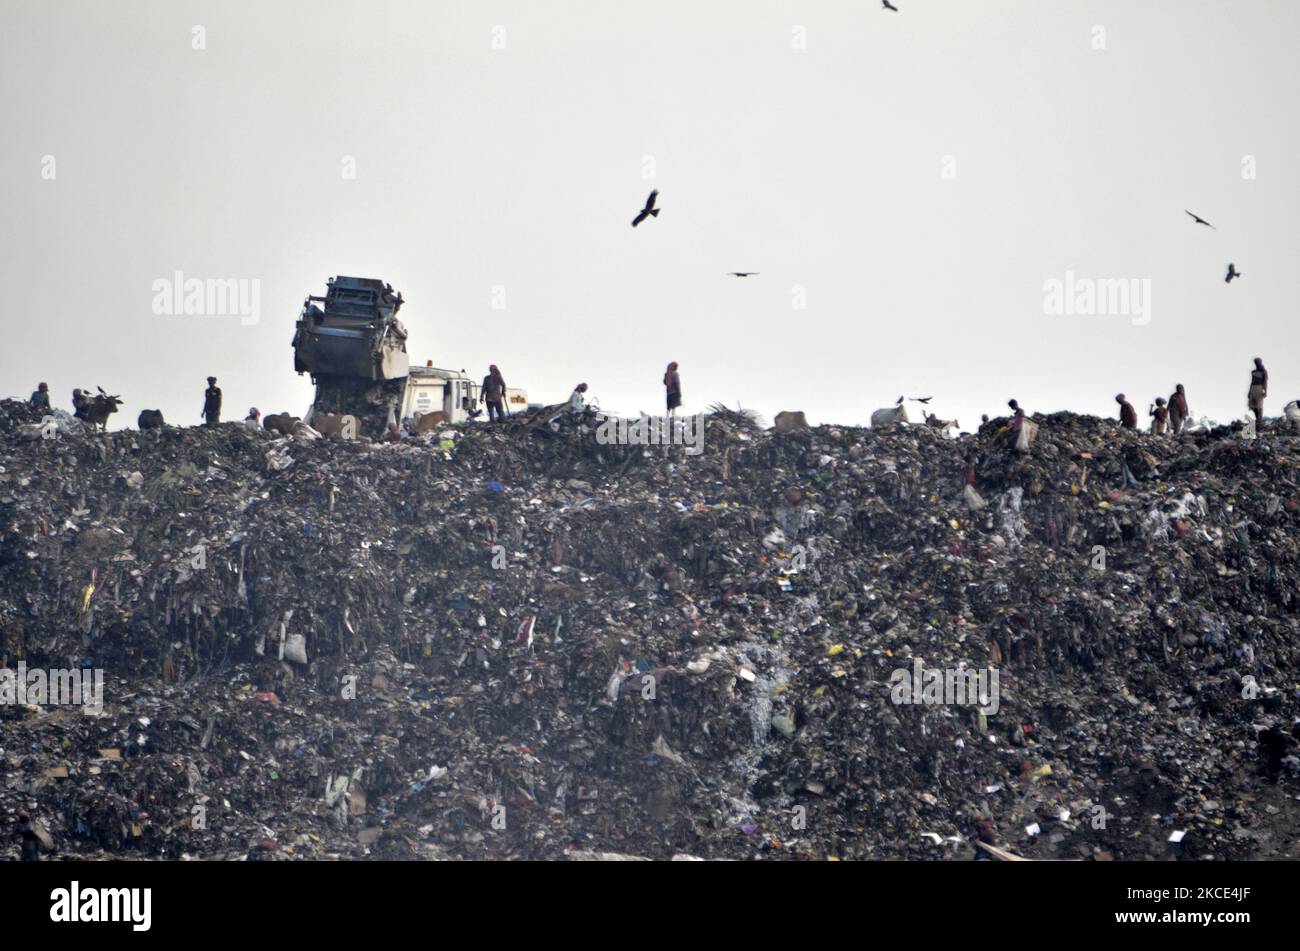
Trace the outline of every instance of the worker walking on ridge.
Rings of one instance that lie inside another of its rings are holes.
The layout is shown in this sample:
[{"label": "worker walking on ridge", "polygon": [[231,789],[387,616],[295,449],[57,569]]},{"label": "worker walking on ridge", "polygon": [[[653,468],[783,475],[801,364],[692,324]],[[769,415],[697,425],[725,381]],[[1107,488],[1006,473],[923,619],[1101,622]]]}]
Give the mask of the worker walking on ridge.
[{"label": "worker walking on ridge", "polygon": [[1014,446],[1018,439],[1024,424],[1025,418],[1024,410],[1019,405],[1017,400],[1013,398],[1008,401],[1008,407],[1013,410],[1013,417],[1009,427],[1008,434],[1010,443]]},{"label": "worker walking on ridge", "polygon": [[1038,424],[1027,418],[1025,412],[1016,399],[1010,399],[1007,405],[1015,412],[1006,431],[1006,439],[1010,447],[1015,451],[1021,453],[1029,452],[1032,446],[1038,430]]},{"label": "worker walking on ridge", "polygon": [[1149,416],[1152,417],[1151,430],[1152,435],[1159,436],[1164,434],[1169,413],[1165,405],[1166,401],[1161,397],[1157,397],[1153,406],[1149,408]]},{"label": "worker walking on ridge", "polygon": [[487,405],[489,416],[489,422],[495,419],[504,419],[505,415],[504,406],[506,391],[506,383],[500,370],[496,365],[490,365],[488,374],[484,379],[482,384],[481,401]]},{"label": "worker walking on ridge", "polygon": [[1254,362],[1255,366],[1251,373],[1251,381],[1248,393],[1248,406],[1254,413],[1257,433],[1263,426],[1263,403],[1267,395],[1268,375],[1261,358],[1255,358]]},{"label": "worker walking on ridge", "polygon": [[1168,401],[1170,432],[1176,436],[1180,434],[1189,415],[1189,411],[1183,384],[1179,383]]},{"label": "worker walking on ridge", "polygon": [[675,412],[682,402],[680,377],[678,371],[678,363],[674,361],[669,363],[663,378],[663,382],[666,388],[667,412],[670,417],[675,417]]},{"label": "worker walking on ridge", "polygon": [[210,375],[207,379],[209,385],[204,394],[204,403],[202,412],[205,419],[205,425],[209,427],[215,426],[219,419],[222,400],[222,391],[216,386],[217,378]]},{"label": "worker walking on ridge", "polygon": [[47,382],[40,382],[36,391],[33,392],[29,400],[30,405],[38,409],[42,409],[49,413],[51,409]]},{"label": "worker walking on ridge", "polygon": [[1115,398],[1120,407],[1120,421],[1122,428],[1135,430],[1137,426],[1137,418],[1135,409],[1126,399],[1124,393],[1119,393]]}]

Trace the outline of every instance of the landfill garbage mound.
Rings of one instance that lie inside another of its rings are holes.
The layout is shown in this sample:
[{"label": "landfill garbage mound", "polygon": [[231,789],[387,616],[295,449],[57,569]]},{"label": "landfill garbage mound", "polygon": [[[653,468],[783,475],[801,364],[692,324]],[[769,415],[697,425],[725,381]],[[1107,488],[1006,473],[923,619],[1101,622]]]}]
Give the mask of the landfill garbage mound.
[{"label": "landfill garbage mound", "polygon": [[[1032,859],[1295,858],[1297,825],[1297,598],[1300,441],[1280,432],[1245,439],[1226,430],[1155,439],[1092,417],[1040,416],[1033,446],[1017,452],[1003,419],[954,440],[927,426],[761,430],[752,415],[719,409],[708,416],[702,455],[675,446],[601,445],[590,414],[464,425],[394,443],[284,437],[238,424],[99,434],[50,425],[23,403],[0,401],[0,658],[7,669],[104,671],[102,704],[0,703],[0,858],[378,859],[383,858]],[[980,671],[978,697],[943,692]]]}]

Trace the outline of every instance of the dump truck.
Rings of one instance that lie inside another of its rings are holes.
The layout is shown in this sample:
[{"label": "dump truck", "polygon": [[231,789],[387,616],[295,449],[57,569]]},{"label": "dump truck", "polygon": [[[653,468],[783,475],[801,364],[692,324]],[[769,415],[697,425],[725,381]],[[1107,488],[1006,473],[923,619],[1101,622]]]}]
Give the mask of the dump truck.
[{"label": "dump truck", "polygon": [[[425,366],[411,367],[407,350],[407,331],[396,315],[404,302],[400,293],[379,279],[339,276],[329,279],[325,296],[307,296],[295,329],[293,341],[295,371],[309,373],[317,389],[309,415],[325,413],[352,414],[361,421],[361,433],[375,437],[383,433],[389,422],[442,410],[451,422],[463,422],[483,414],[479,404],[481,384],[461,371],[438,369],[428,360]],[[525,391],[509,387],[505,398],[511,412],[528,407]]]}]

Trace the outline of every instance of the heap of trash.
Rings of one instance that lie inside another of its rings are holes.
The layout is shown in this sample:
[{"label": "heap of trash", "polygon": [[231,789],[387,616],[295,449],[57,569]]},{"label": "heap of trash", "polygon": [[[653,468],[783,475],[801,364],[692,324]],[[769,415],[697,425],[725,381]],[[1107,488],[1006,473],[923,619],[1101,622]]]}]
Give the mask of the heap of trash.
[{"label": "heap of trash", "polygon": [[[751,415],[719,408],[705,417],[703,448],[602,442],[592,413],[465,424],[394,442],[282,436],[242,425],[93,433],[0,400],[0,668],[51,672],[45,694],[0,680],[0,858],[391,859],[395,858],[1188,859],[1295,858],[1299,770],[1296,668],[1300,639],[1300,436],[1209,430],[1170,438],[1127,432],[1098,417],[1038,416],[1031,446],[1018,451],[1005,418],[954,439],[925,426],[762,429]],[[74,671],[102,690],[69,703],[53,686]]]}]

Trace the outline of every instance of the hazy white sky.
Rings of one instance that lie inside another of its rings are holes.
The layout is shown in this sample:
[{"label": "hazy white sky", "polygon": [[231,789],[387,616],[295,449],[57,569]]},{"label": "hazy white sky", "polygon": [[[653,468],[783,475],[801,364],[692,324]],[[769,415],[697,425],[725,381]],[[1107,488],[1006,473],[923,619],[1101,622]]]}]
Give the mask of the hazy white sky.
[{"label": "hazy white sky", "polygon": [[[305,409],[312,386],[293,373],[290,341],[301,302],[335,274],[380,277],[404,292],[411,359],[482,374],[493,361],[536,401],[561,401],[582,380],[608,409],[662,412],[664,364],[679,360],[688,412],[719,399],[773,412],[803,408],[813,422],[860,422],[902,393],[934,396],[933,408],[970,426],[1014,395],[1031,411],[1113,412],[1121,389],[1139,406],[1185,382],[1194,414],[1243,415],[1251,358],[1263,355],[1271,373],[1270,413],[1300,394],[1299,296],[1300,4],[1283,0],[896,0],[897,15],[872,0],[662,0],[653,4],[503,0],[383,2],[0,0],[0,279],[6,287],[0,394],[26,396],[42,378],[65,407],[72,387],[101,385],[127,399],[118,425],[155,406],[173,423],[198,423],[206,375],[219,376],[228,415]],[[179,270],[188,277],[260,280],[260,319],[155,315],[152,283]],[[1150,318],[1044,314],[1044,281],[1080,277],[1150,281]],[[653,186],[663,213],[634,231],[629,222]],[[1191,224],[1184,207],[1214,222],[1218,231]],[[1243,156],[1254,156],[1256,178],[1243,177]],[[1245,275],[1224,285],[1229,260]]]}]

